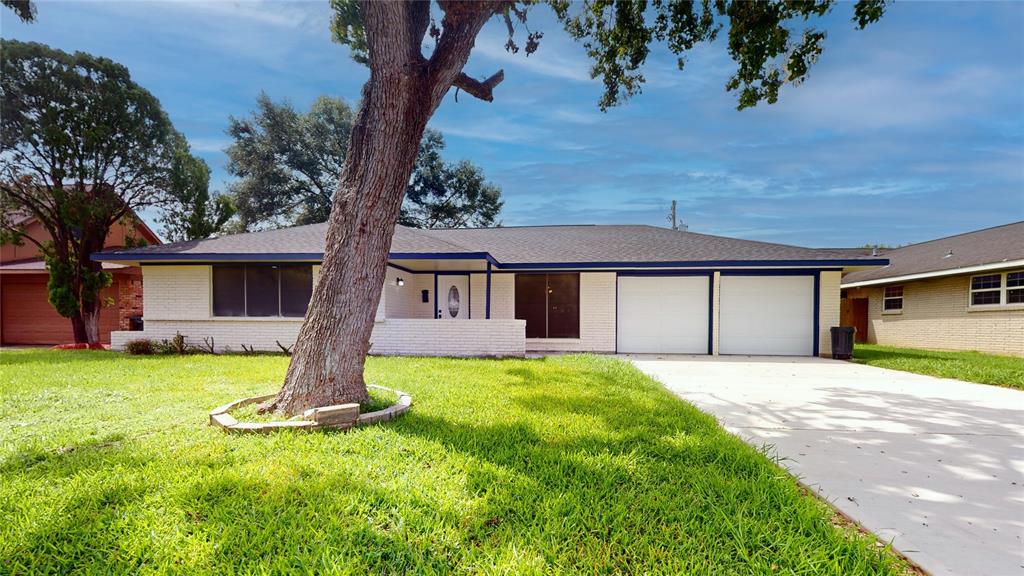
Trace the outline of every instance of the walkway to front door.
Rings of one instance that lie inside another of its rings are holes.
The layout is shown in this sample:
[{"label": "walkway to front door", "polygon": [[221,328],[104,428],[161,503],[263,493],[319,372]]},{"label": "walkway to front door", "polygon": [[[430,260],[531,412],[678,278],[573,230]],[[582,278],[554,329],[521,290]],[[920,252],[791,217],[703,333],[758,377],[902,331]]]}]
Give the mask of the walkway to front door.
[{"label": "walkway to front door", "polygon": [[772,445],[786,467],[839,508],[934,575],[1006,575],[1024,572],[1024,391],[906,373],[817,358],[785,358],[629,355],[638,368],[663,382],[668,389],[714,415],[728,429],[756,446]]}]

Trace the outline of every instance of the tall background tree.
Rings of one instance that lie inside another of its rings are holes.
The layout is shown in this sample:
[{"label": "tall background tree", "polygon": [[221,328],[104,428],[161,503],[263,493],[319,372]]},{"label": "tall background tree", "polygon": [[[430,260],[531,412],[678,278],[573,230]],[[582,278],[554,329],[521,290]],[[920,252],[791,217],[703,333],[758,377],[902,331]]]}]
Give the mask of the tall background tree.
[{"label": "tall background tree", "polygon": [[[427,122],[452,86],[484,101],[492,101],[494,88],[505,78],[501,70],[480,81],[464,71],[480,30],[491,17],[503,18],[509,33],[506,49],[517,52],[516,29],[525,27],[531,2],[437,0],[437,21],[428,2],[379,2],[372,0],[331,0],[335,15],[331,26],[336,40],[350,47],[354,60],[368,65],[370,72],[352,128],[344,169],[333,198],[321,272],[281,390],[263,409],[293,414],[309,407],[366,399],[363,368],[377,303],[382,289],[389,246]],[[673,52],[682,68],[685,54],[699,43],[713,41],[723,29],[727,31],[727,50],[738,67],[725,89],[738,91],[739,109],[777,100],[782,84],[802,82],[822,50],[825,33],[808,24],[833,9],[834,0],[795,1],[659,0],[644,2],[590,0],[580,3],[552,0],[554,12],[572,37],[582,42],[594,63],[590,73],[605,84],[600,108],[616,105],[638,92],[644,80],[641,70],[652,46]],[[858,0],[852,5],[854,22],[861,28],[882,17],[886,0]],[[541,33],[527,30],[524,46],[527,55],[536,51]]]},{"label": "tall background tree", "polygon": [[[182,143],[182,137],[176,133],[156,98],[132,80],[126,68],[110,60],[79,52],[69,54],[41,44],[4,40],[0,44],[0,202],[7,209],[34,216],[53,238],[41,245],[50,274],[49,299],[59,313],[71,320],[76,342],[99,343],[100,291],[111,283],[111,276],[88,256],[102,249],[112,224],[134,217],[134,211],[158,203],[166,187],[175,151]],[[0,221],[5,241],[33,241],[16,222],[6,217]]]},{"label": "tall background tree", "polygon": [[221,232],[235,213],[235,208],[231,198],[222,194],[211,194],[209,189],[210,169],[205,161],[191,154],[187,147],[182,146],[175,150],[165,198],[162,204],[163,212],[160,220],[165,238],[170,241],[180,241],[206,238]]},{"label": "tall background tree", "polygon": [[[227,149],[229,172],[239,179],[231,186],[231,198],[239,213],[232,229],[237,231],[325,222],[329,217],[332,199],[342,173],[354,116],[350,107],[342,99],[320,96],[306,113],[298,112],[287,102],[274,102],[265,94],[260,94],[255,112],[248,118],[230,118],[228,132],[234,141]],[[439,132],[428,130],[421,143],[415,168],[402,209],[401,220],[404,225],[419,227],[493,226],[502,206],[499,188],[486,181],[481,169],[466,160],[454,165],[443,162],[444,138]]]}]

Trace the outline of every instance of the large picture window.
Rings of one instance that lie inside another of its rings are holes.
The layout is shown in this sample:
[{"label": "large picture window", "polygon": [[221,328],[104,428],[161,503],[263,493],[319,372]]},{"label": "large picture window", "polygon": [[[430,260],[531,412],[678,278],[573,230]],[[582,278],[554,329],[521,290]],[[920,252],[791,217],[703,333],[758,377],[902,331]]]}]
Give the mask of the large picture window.
[{"label": "large picture window", "polygon": [[970,294],[970,307],[981,307],[1018,306],[1024,303],[1024,271],[1016,271],[1012,272],[988,274],[971,277]]},{"label": "large picture window", "polygon": [[243,264],[239,265],[213,265],[213,316],[276,317],[304,317],[312,292],[312,265],[284,265]]},{"label": "large picture window", "polygon": [[579,274],[570,273],[558,274],[517,274],[515,282],[515,318],[526,320],[526,338],[579,338],[579,303],[580,285]]}]

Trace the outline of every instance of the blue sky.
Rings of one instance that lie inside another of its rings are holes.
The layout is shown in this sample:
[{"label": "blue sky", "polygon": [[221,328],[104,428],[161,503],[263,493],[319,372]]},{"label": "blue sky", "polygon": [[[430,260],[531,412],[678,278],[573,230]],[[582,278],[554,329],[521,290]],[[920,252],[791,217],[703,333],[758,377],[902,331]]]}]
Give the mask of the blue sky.
[{"label": "blue sky", "polygon": [[[596,109],[601,85],[589,77],[585,52],[562,32],[543,5],[531,12],[531,28],[546,32],[539,51],[529,58],[504,52],[501,23],[493,21],[480,36],[466,72],[481,78],[503,67],[507,75],[492,104],[450,94],[430,123],[446,135],[448,160],[471,159],[503,190],[506,204],[502,219],[506,225],[569,223],[640,223],[663,225],[672,198],[692,231],[812,246],[909,243],[1024,219],[1024,3],[936,3],[896,2],[882,21],[860,32],[849,21],[851,5],[839,5],[827,19],[826,51],[804,85],[785,90],[778,104],[736,112],[734,95],[723,90],[732,66],[721,40],[690,53],[686,71],[678,72],[668,51],[656,49],[646,68],[644,93],[605,114]],[[350,60],[346,48],[330,42],[328,2],[43,2],[39,3],[37,23],[25,26],[4,9],[0,22],[2,37],[40,41],[68,51],[82,50],[124,63],[137,81],[160,99],[173,121],[214,170],[214,185],[222,189],[228,180],[223,152],[228,116],[249,114],[260,91],[304,108],[322,92],[355,102],[368,72]]]}]

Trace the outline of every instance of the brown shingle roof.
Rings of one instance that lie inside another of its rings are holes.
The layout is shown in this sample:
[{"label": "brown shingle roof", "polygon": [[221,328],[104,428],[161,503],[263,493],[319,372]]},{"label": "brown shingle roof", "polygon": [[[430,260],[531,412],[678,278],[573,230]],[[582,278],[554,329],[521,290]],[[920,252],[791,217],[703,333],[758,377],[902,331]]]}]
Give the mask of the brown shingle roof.
[{"label": "brown shingle roof", "polygon": [[890,264],[884,267],[853,272],[843,278],[843,285],[932,272],[948,271],[953,274],[959,269],[1019,260],[1024,260],[1024,221],[1013,223],[882,251],[881,255],[890,260]]},{"label": "brown shingle roof", "polygon": [[[871,264],[871,257],[842,252],[736,239],[641,225],[577,225],[435,230],[422,230],[397,226],[390,252],[404,256],[487,252],[500,264],[647,262],[774,261],[847,261],[856,260]],[[210,239],[104,252],[97,259],[112,261],[194,259],[243,259],[250,258],[319,260],[323,255],[326,224],[311,225],[228,236]]]}]

